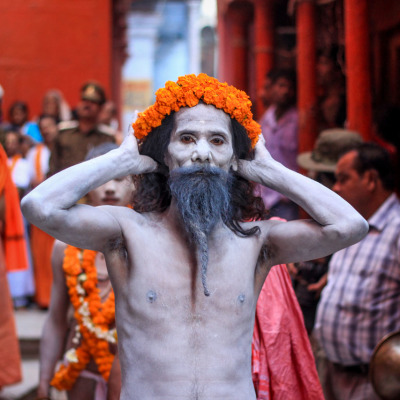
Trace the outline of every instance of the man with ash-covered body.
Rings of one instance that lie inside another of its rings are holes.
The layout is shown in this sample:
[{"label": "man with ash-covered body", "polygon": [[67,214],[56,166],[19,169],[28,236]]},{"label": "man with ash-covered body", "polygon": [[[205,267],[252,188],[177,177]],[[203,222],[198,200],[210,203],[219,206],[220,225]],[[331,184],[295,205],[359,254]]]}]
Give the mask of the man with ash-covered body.
[{"label": "man with ash-covered body", "polygon": [[[175,112],[163,119],[161,126],[151,130],[139,150],[134,135],[129,135],[118,149],[98,158],[70,168],[49,179],[23,199],[23,210],[28,219],[61,240],[79,247],[104,252],[116,298],[116,317],[122,373],[122,399],[256,399],[251,376],[251,347],[255,308],[258,296],[270,267],[276,264],[318,258],[352,244],[364,237],[368,228],[364,219],[347,203],[337,195],[313,181],[287,169],[272,159],[261,140],[255,147],[255,157],[251,161],[251,142],[242,125],[249,127],[250,112],[238,122],[229,115],[237,115],[219,102],[215,108],[207,90],[212,90],[224,99],[235,97],[243,112],[245,100],[241,92],[202,74],[180,78],[177,85],[168,81],[167,88],[157,92],[156,108],[167,113],[160,105],[166,90],[179,99],[171,106]],[[281,192],[304,208],[314,220],[286,222],[274,221],[241,222],[263,215],[262,201],[253,197],[251,180]],[[138,176],[136,184],[135,211],[120,207],[91,207],[76,203],[87,192],[111,179],[131,174]],[[160,116],[149,110],[134,123],[136,137],[151,115]],[[202,101],[192,101],[196,94]],[[188,93],[190,83],[195,88]]]}]

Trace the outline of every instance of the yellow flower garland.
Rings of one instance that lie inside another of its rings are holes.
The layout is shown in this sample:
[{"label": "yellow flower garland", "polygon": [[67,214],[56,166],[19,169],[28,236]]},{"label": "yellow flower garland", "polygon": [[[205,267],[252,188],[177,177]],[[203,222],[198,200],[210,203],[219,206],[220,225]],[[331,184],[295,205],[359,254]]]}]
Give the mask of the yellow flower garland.
[{"label": "yellow flower garland", "polygon": [[173,111],[178,111],[182,107],[193,107],[197,105],[200,100],[207,104],[214,105],[216,108],[221,109],[239,122],[246,130],[247,134],[251,140],[252,147],[254,148],[261,133],[261,128],[259,124],[253,120],[253,115],[251,111],[251,102],[248,95],[243,91],[239,90],[205,74],[202,73],[197,76],[193,74],[179,77],[177,82],[167,81],[164,88],[161,88],[156,91],[156,99],[155,103],[144,111],[138,114],[138,117],[132,125],[136,138],[143,139],[156,127],[160,126],[163,119]]},{"label": "yellow flower garland", "polygon": [[115,298],[112,290],[105,302],[101,303],[99,291],[97,284],[97,271],[95,265],[96,251],[82,250],[72,246],[68,246],[65,251],[63,267],[65,274],[71,303],[75,311],[74,315],[78,323],[76,335],[72,342],[77,343],[81,342],[78,348],[69,349],[65,355],[68,361],[68,365],[61,365],[50,384],[59,390],[70,390],[81,372],[93,357],[103,378],[107,381],[109,376],[114,357],[109,348],[109,343],[116,344],[116,328],[111,328],[115,323]]}]

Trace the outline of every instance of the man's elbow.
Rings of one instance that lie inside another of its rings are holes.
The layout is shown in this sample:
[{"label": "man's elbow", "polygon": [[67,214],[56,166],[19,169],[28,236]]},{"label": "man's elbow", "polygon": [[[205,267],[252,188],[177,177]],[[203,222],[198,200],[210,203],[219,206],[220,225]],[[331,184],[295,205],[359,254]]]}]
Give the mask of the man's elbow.
[{"label": "man's elbow", "polygon": [[27,195],[21,200],[21,210],[23,214],[27,220],[35,225],[41,225],[41,222],[45,221],[49,219],[49,207],[41,196],[39,196],[34,192],[32,192]]},{"label": "man's elbow", "polygon": [[346,243],[346,247],[354,244],[362,240],[367,234],[369,230],[369,226],[367,221],[359,214],[358,214],[346,219],[345,224],[342,229],[343,236],[342,234],[343,239]]},{"label": "man's elbow", "polygon": [[369,230],[369,225],[367,221],[360,215],[359,218],[358,237],[357,242],[362,240],[368,234]]}]

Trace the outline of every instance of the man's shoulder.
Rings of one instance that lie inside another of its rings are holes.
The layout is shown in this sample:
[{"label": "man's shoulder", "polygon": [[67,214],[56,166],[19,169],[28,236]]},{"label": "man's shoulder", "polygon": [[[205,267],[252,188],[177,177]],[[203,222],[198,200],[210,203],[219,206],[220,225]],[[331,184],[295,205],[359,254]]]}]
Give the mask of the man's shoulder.
[{"label": "man's shoulder", "polygon": [[293,106],[286,111],[282,119],[283,119],[288,122],[292,122],[297,123],[299,118],[299,114],[297,108],[294,106]]},{"label": "man's shoulder", "polygon": [[15,165],[16,170],[17,169],[22,168],[26,169],[29,168],[30,162],[25,158],[22,157],[18,159]]},{"label": "man's shoulder", "polygon": [[97,207],[100,208],[117,219],[120,224],[140,222],[146,221],[146,214],[139,213],[129,206],[102,205]]},{"label": "man's shoulder", "polygon": [[400,231],[400,202],[396,194],[392,193],[381,205],[379,209],[375,213],[368,221],[370,225],[374,226],[381,230],[389,226],[393,229],[396,229],[397,226]]},{"label": "man's shoulder", "polygon": [[77,130],[79,126],[79,122],[75,120],[70,120],[72,121],[63,121],[58,124],[59,133],[61,134],[65,134],[67,132],[73,131]]},{"label": "man's shoulder", "polygon": [[398,237],[400,237],[400,202],[398,198],[396,197],[393,201],[393,205],[389,211],[388,210],[387,219],[387,225],[395,232],[396,232]]},{"label": "man's shoulder", "polygon": [[97,131],[102,134],[112,137],[115,137],[117,133],[117,131],[113,128],[104,124],[98,124],[97,127]]},{"label": "man's shoulder", "polygon": [[259,227],[260,231],[258,235],[255,235],[259,238],[264,242],[267,238],[270,231],[274,226],[287,222],[286,220],[278,218],[271,218],[263,220],[251,221],[241,222],[240,224],[246,231],[255,227]]}]

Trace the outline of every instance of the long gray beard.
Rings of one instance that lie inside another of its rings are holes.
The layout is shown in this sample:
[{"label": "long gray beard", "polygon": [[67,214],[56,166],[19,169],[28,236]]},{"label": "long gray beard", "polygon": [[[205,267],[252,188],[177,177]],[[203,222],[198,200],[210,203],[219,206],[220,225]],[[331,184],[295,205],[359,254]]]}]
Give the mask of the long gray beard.
[{"label": "long gray beard", "polygon": [[212,167],[207,166],[194,166],[183,168],[179,168],[171,172],[169,180],[169,185],[172,197],[176,198],[178,210],[181,214],[185,227],[197,249],[198,257],[201,268],[202,285],[206,296],[210,295],[207,285],[206,279],[208,263],[208,237],[221,219],[224,223],[232,218],[231,192],[232,178],[230,174],[216,167]]}]

